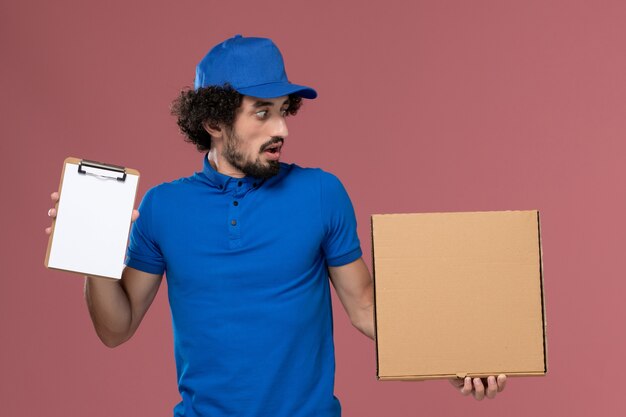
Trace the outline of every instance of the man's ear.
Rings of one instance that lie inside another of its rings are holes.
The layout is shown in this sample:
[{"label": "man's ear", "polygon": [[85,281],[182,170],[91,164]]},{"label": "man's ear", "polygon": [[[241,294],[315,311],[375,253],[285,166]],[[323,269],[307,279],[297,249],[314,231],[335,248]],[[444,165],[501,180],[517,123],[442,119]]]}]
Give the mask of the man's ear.
[{"label": "man's ear", "polygon": [[214,124],[209,123],[209,121],[204,121],[203,124],[204,129],[207,131],[212,138],[218,138],[222,137],[223,133],[223,129],[219,126]]}]

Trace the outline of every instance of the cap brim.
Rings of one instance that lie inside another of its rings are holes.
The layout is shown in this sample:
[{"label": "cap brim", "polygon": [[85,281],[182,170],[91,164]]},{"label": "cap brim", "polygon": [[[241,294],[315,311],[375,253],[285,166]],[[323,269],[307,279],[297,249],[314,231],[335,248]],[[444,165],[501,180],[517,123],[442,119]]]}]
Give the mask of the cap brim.
[{"label": "cap brim", "polygon": [[274,98],[292,94],[295,94],[303,98],[309,99],[313,99],[317,97],[317,94],[315,90],[309,87],[283,82],[279,82],[277,83],[270,83],[256,86],[241,88],[235,88],[235,90],[244,95],[261,98]]}]

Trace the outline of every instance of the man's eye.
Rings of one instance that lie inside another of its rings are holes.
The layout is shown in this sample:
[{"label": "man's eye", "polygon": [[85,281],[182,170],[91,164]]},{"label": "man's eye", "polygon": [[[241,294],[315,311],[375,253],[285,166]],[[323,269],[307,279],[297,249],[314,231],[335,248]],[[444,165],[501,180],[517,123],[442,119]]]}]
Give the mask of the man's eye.
[{"label": "man's eye", "polygon": [[257,112],[256,111],[256,115],[260,117],[261,118],[265,118],[267,115],[268,111],[266,110],[262,110]]},{"label": "man's eye", "polygon": [[283,116],[287,116],[288,112],[288,109],[281,109],[281,115]]}]

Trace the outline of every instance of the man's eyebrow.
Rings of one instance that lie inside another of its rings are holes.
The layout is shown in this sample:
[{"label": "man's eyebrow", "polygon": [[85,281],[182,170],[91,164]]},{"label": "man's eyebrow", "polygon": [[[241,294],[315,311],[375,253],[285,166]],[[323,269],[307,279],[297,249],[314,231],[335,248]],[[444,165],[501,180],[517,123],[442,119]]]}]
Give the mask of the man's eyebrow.
[{"label": "man's eyebrow", "polygon": [[[265,101],[256,101],[253,105],[254,108],[264,107],[268,106],[271,107],[275,104],[273,102]],[[289,103],[289,99],[286,99],[281,106]]]}]

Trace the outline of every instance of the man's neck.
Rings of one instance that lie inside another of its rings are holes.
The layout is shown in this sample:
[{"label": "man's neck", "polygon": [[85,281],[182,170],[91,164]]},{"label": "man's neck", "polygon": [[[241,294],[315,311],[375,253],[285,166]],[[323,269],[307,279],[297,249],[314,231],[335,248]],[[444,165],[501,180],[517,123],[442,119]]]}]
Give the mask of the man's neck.
[{"label": "man's neck", "polygon": [[207,155],[208,160],[212,167],[218,172],[224,175],[235,178],[241,178],[245,177],[245,174],[227,162],[222,156],[220,150],[216,148],[212,148]]}]

